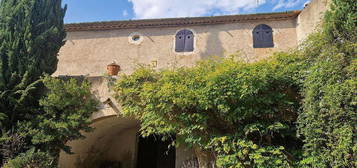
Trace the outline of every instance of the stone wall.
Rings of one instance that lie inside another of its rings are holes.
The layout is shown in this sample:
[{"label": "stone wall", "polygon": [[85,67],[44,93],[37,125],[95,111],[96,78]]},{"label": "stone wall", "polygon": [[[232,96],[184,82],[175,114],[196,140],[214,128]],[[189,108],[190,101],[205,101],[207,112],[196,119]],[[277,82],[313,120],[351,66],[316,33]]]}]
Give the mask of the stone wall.
[{"label": "stone wall", "polygon": [[296,30],[298,43],[303,41],[308,35],[317,30],[319,25],[321,24],[321,20],[323,19],[323,15],[326,10],[328,9],[328,5],[330,2],[330,0],[313,0],[308,4],[307,4],[300,14],[297,19],[297,26]]},{"label": "stone wall", "polygon": [[[192,66],[199,60],[207,58],[211,56],[225,56],[239,52],[244,60],[249,61],[255,61],[266,57],[276,51],[286,50],[296,47],[297,43],[296,34],[296,22],[293,18],[292,20],[263,21],[257,21],[228,24],[223,24],[203,26],[164,28],[123,29],[119,30],[95,31],[68,32],[66,45],[60,49],[58,69],[54,75],[79,75],[100,76],[106,73],[106,65],[116,61],[122,68],[122,72],[127,73],[131,73],[138,64],[157,64],[157,68],[168,68],[184,66]],[[267,24],[273,28],[275,48],[253,48],[252,30],[255,26],[261,24]],[[195,37],[195,48],[194,52],[184,53],[176,53],[174,50],[175,35],[177,31],[185,28],[193,30]],[[143,35],[141,44],[133,44],[129,42],[129,35],[134,32],[137,32]]]}]

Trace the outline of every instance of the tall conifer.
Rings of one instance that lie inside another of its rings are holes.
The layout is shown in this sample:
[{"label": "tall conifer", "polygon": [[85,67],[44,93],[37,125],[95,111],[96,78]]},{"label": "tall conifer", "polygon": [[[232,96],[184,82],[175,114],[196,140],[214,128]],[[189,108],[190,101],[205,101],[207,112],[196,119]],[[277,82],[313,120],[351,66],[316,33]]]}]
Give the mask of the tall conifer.
[{"label": "tall conifer", "polygon": [[60,47],[64,45],[65,34],[63,19],[65,14],[66,8],[62,8],[61,4],[61,0],[2,0],[0,3],[0,103],[0,112],[6,113],[9,123],[5,124],[3,128],[13,127],[16,122],[25,118],[27,114],[37,110],[30,107],[36,107],[38,103],[38,95],[36,91],[39,79],[44,73],[51,74],[55,72],[58,60],[57,55]]},{"label": "tall conifer", "polygon": [[[18,127],[24,121],[28,121],[32,119],[42,111],[38,102],[43,94],[40,90],[44,89],[40,79],[43,74],[51,74],[55,72],[58,60],[57,55],[60,48],[64,45],[65,34],[63,19],[66,11],[66,7],[62,8],[61,0],[0,0],[0,127],[0,150],[3,150],[6,145],[12,148],[6,152],[0,151],[0,165],[3,160],[27,149],[20,147],[18,148],[13,146],[13,137],[18,137]],[[3,141],[7,138],[7,144]],[[29,142],[29,140],[24,141]]]}]

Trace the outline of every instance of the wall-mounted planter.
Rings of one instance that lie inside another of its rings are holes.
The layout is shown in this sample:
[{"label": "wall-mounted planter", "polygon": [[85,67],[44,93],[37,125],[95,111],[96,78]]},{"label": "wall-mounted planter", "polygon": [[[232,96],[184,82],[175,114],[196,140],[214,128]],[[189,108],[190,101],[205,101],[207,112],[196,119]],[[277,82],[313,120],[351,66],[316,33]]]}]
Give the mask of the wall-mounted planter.
[{"label": "wall-mounted planter", "polygon": [[120,66],[114,62],[108,65],[107,66],[107,72],[110,76],[114,76],[118,75],[118,74],[120,70]]}]

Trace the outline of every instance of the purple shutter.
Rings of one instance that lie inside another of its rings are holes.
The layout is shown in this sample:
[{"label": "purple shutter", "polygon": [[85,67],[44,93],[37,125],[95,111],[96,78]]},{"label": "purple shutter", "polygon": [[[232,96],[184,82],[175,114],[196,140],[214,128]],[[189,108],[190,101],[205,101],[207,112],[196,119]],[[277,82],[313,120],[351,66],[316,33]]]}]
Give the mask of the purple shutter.
[{"label": "purple shutter", "polygon": [[192,31],[186,30],[185,33],[185,47],[184,51],[187,52],[192,52],[194,49],[194,35]]},{"label": "purple shutter", "polygon": [[265,48],[274,47],[273,37],[273,33],[272,28],[267,25],[263,24],[256,26],[253,31],[253,47],[256,48]]},{"label": "purple shutter", "polygon": [[182,30],[180,31],[176,34],[175,49],[176,52],[184,52],[185,46],[185,30]]},{"label": "purple shutter", "polygon": [[264,30],[263,41],[264,39],[264,47],[274,47],[273,36],[271,28],[270,30]]},{"label": "purple shutter", "polygon": [[263,47],[267,48],[272,47],[274,47],[273,38],[272,32],[273,34],[273,32],[271,27],[267,25],[263,24],[264,25],[261,25],[262,36],[263,40]]},{"label": "purple shutter", "polygon": [[261,25],[259,25],[255,27],[252,33],[253,33],[253,47],[256,48],[262,48],[263,45],[262,44],[263,42],[261,29]]},{"label": "purple shutter", "polygon": [[256,48],[261,48],[262,44],[262,39],[261,32],[259,31],[253,31],[253,47]]}]

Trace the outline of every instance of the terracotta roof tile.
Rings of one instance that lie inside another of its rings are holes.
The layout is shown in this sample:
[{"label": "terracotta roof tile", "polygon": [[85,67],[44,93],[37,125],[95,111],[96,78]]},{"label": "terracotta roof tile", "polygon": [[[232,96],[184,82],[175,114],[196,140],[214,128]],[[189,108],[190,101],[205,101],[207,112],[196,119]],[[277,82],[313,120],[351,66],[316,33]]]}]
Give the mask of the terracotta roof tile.
[{"label": "terracotta roof tile", "polygon": [[204,25],[225,24],[250,21],[259,20],[281,20],[294,19],[299,15],[301,11],[286,11],[288,12],[274,13],[251,14],[243,15],[228,15],[224,16],[202,17],[180,18],[154,19],[137,20],[121,21],[96,22],[66,24],[65,27],[66,31],[70,32],[79,31],[91,31],[110,30],[119,29],[142,28],[157,28],[166,27],[189,26]]}]

